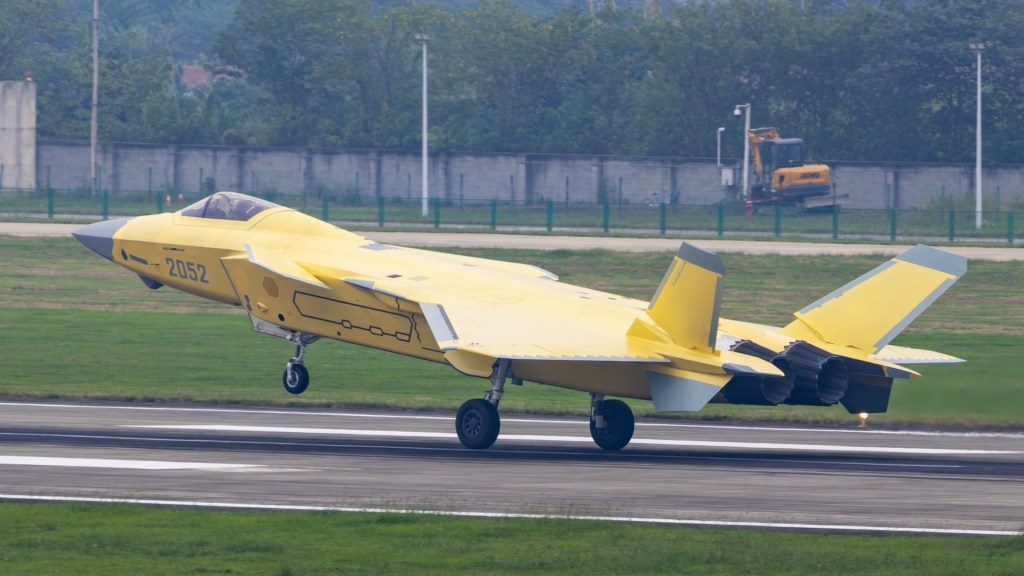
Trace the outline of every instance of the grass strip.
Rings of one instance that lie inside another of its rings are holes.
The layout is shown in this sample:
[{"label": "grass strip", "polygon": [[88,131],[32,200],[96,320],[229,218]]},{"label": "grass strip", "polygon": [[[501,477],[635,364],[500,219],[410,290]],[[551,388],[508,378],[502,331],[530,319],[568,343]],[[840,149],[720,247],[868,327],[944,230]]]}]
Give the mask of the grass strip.
[{"label": "grass strip", "polygon": [[[348,407],[453,411],[466,399],[479,396],[489,387],[484,380],[463,376],[449,367],[328,340],[309,347],[306,359],[314,382],[302,396],[289,395],[281,388],[281,372],[292,350],[286,342],[252,333],[243,314],[188,314],[128,311],[0,309],[0,326],[33,326],[32,330],[0,330],[0,395],[12,398],[63,398],[97,400]],[[950,335],[934,336],[922,335],[903,339],[906,344],[937,348],[969,359],[969,363],[920,367],[926,378],[896,383],[889,413],[872,416],[872,423],[898,425],[913,423],[940,426],[1003,428],[1024,426],[1024,417],[1017,407],[1024,405],[1024,386],[1020,386],[1019,376],[1005,369],[1005,359],[1024,344],[1024,337],[1014,335],[964,336]],[[794,406],[762,407],[712,404],[687,418],[852,423],[856,420],[839,406],[827,408]],[[585,394],[526,382],[523,388],[511,388],[503,400],[502,409],[509,412],[585,415],[589,405]],[[638,415],[654,415],[649,401],[631,402]]]},{"label": "grass strip", "polygon": [[358,574],[654,574],[743,575],[758,574],[878,575],[1014,575],[1024,573],[1024,537],[974,538],[837,535],[815,535],[758,531],[613,524],[583,521],[510,519],[469,519],[391,514],[309,513],[185,510],[121,505],[0,503],[0,563],[6,576],[74,573],[78,576],[144,573],[151,576],[190,574],[235,574],[279,576]]},{"label": "grass strip", "polygon": [[[327,340],[310,347],[307,358],[314,379],[310,390],[295,398],[280,389],[280,374],[292,348],[282,341],[253,334],[241,311],[167,289],[148,291],[135,277],[92,254],[72,240],[3,238],[0,244],[0,327],[0,394],[8,397],[317,405],[453,411],[466,398],[478,396],[488,387],[483,381],[462,376],[445,367]],[[1015,263],[972,262],[970,272],[899,338],[896,343],[939,350],[968,359],[967,364],[920,366],[925,380],[897,381],[888,414],[872,416],[872,423],[980,427],[1023,427],[1024,415],[1013,407],[1024,405],[1024,388],[1015,372],[1007,368],[1024,343],[1024,269]],[[723,315],[776,325],[788,322],[792,311],[880,263],[885,258],[820,256],[726,256],[727,278]],[[645,299],[656,287],[671,255],[559,250],[549,251],[462,249],[459,253],[533,263],[558,273],[565,281]],[[841,408],[709,406],[691,418],[851,423],[855,420]],[[582,394],[527,383],[523,390],[513,388],[503,401],[503,410],[514,412],[584,414],[589,404]],[[639,414],[651,414],[649,402],[635,402]]]}]

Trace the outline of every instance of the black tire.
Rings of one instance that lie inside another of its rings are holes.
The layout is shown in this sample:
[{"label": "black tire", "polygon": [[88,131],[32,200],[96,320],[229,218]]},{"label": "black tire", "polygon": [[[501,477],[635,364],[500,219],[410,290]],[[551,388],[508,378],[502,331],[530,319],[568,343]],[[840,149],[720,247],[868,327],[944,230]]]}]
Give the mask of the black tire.
[{"label": "black tire", "polygon": [[500,429],[500,418],[496,406],[484,399],[474,399],[464,402],[458,411],[456,419],[456,430],[459,440],[466,448],[475,449],[485,449],[490,447],[497,439]]},{"label": "black tire", "polygon": [[593,440],[601,448],[607,450],[618,450],[626,446],[630,441],[634,432],[635,420],[631,410],[628,405],[621,401],[612,399],[602,401],[602,410],[606,426],[598,430],[593,417],[590,422],[590,429]]},{"label": "black tire", "polygon": [[309,375],[308,371],[304,365],[290,362],[283,373],[283,385],[286,391],[292,394],[301,394],[306,390],[309,384]]}]

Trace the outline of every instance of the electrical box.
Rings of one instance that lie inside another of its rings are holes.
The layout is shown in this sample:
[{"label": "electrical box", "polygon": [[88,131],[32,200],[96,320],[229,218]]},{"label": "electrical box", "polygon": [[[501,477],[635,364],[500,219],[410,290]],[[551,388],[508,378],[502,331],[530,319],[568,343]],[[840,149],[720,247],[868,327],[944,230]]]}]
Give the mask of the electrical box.
[{"label": "electrical box", "polygon": [[721,185],[725,187],[730,187],[734,185],[734,168],[721,168]]}]

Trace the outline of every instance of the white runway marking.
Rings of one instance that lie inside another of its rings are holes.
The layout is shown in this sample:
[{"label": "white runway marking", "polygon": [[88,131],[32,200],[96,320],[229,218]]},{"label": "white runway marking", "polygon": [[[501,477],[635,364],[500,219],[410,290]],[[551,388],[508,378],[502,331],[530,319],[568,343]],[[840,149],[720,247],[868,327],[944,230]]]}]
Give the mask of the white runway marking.
[{"label": "white runway marking", "polygon": [[116,503],[168,507],[311,512],[320,512],[417,514],[439,516],[478,518],[550,519],[692,526],[725,527],[838,532],[892,533],[967,536],[1024,536],[1022,531],[916,527],[897,527],[831,524],[753,522],[660,518],[513,513],[478,511],[446,511],[413,509],[261,504],[257,503],[211,502],[143,499],[103,498],[0,494],[0,500],[96,503]]},{"label": "white runway marking", "polygon": [[[677,446],[682,447],[735,448],[759,450],[781,450],[899,454],[946,455],[1018,454],[1016,451],[895,447],[860,446],[828,444],[770,443],[679,440],[646,439],[632,439],[631,445]],[[449,433],[329,428],[312,428],[224,425],[131,425],[126,428],[160,429],[200,431],[270,433],[399,438],[413,438],[454,439],[457,434]],[[591,443],[592,439],[588,437],[539,435],[503,434],[499,439],[544,442]]]},{"label": "white runway marking", "polygon": [[169,471],[170,470],[242,470],[263,468],[255,465],[196,462],[186,462],[114,459],[43,457],[20,456],[6,456],[0,455],[0,465],[96,468]]}]

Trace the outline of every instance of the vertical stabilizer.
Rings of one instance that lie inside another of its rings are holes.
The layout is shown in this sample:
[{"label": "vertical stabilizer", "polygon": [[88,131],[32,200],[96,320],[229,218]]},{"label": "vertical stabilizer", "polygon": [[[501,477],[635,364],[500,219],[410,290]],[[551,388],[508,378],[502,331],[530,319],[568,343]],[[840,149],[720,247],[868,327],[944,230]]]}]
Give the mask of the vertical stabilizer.
[{"label": "vertical stabilizer", "polygon": [[714,349],[717,336],[721,297],[721,282],[725,272],[723,263],[717,255],[684,242],[680,247],[648,308],[647,314],[678,346],[712,352]]},{"label": "vertical stabilizer", "polygon": [[811,342],[818,340],[837,345],[855,348],[871,353],[881,350],[958,279],[967,270],[967,260],[963,257],[923,245],[917,245],[794,314],[796,319],[784,328],[783,332],[792,337]]}]

